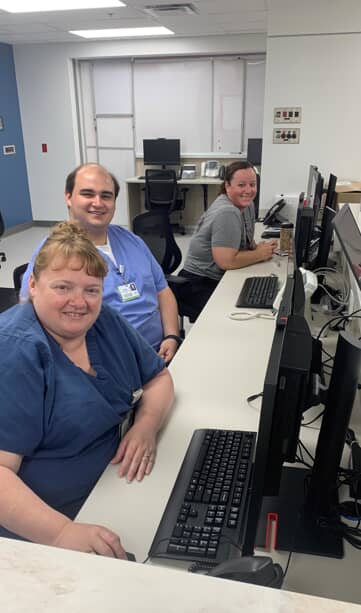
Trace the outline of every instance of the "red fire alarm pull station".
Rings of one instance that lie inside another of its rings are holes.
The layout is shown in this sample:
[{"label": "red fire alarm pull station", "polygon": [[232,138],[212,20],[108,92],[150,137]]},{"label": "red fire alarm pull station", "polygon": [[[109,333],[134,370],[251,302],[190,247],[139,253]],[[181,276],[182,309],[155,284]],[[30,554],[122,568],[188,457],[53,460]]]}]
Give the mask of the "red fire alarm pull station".
[{"label": "red fire alarm pull station", "polygon": [[42,145],[42,151],[43,153],[47,153],[47,145],[48,144],[44,143]]}]

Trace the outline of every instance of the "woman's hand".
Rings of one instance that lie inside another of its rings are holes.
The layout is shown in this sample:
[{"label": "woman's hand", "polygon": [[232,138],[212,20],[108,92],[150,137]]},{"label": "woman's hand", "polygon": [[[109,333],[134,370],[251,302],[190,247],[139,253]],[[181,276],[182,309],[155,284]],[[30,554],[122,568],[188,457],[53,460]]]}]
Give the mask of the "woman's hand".
[{"label": "woman's hand", "polygon": [[260,241],[262,242],[258,243],[255,251],[259,254],[260,258],[262,261],[266,261],[272,258],[276,249],[278,244],[277,241]]},{"label": "woman's hand", "polygon": [[111,557],[122,559],[128,559],[122,546],[118,535],[103,526],[83,523],[79,523],[69,520],[63,527],[52,544],[54,546],[61,548],[69,549]]},{"label": "woman's hand", "polygon": [[126,480],[130,482],[135,478],[139,481],[143,480],[144,475],[149,475],[153,467],[155,461],[156,447],[156,432],[151,427],[148,420],[143,422],[135,423],[123,438],[114,457],[111,461],[112,464],[120,463],[118,473],[119,477],[126,476]]}]

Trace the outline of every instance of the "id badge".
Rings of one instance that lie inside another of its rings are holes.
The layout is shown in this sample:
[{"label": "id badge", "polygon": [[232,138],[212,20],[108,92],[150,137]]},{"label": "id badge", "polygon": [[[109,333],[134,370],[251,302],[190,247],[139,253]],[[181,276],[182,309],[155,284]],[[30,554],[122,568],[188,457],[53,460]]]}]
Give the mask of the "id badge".
[{"label": "id badge", "polygon": [[135,282],[132,282],[118,286],[118,292],[121,298],[122,302],[127,302],[135,299],[140,297],[140,295],[137,289]]}]

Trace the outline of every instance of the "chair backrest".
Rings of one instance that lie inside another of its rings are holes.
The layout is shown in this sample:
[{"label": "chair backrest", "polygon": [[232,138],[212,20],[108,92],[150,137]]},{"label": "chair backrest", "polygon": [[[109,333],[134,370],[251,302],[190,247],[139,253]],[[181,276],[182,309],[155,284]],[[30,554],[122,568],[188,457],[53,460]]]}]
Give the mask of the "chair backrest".
[{"label": "chair backrest", "polygon": [[25,263],[16,267],[13,272],[13,281],[14,287],[18,295],[19,295],[20,289],[21,289],[22,279],[27,269],[29,263]]},{"label": "chair backrest", "polygon": [[133,232],[142,238],[163,270],[166,275],[170,274],[176,270],[180,264],[182,259],[182,253],[175,240],[169,220],[167,211],[154,210],[136,216],[133,221]]},{"label": "chair backrest", "polygon": [[177,193],[177,177],[175,171],[172,169],[147,169],[145,172],[145,205],[147,210],[156,210],[161,209],[165,210],[169,213],[176,207]]},{"label": "chair backrest", "polygon": [[0,212],[0,237],[4,234],[5,228],[5,226],[3,218],[1,211]]}]

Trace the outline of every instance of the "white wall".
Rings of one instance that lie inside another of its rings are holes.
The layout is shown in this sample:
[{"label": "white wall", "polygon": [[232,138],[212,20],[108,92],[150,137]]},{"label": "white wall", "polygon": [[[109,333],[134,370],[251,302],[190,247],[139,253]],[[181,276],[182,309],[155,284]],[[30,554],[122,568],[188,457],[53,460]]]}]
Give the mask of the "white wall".
[{"label": "white wall", "polygon": [[[267,38],[263,35],[234,35],[175,39],[132,41],[115,41],[91,43],[20,45],[14,46],[14,55],[21,113],[32,207],[34,220],[58,220],[67,216],[63,196],[65,177],[70,170],[79,163],[79,153],[74,85],[72,70],[72,60],[101,57],[130,57],[180,55],[190,55],[265,52]],[[48,154],[41,153],[41,143],[48,143]]]},{"label": "white wall", "polygon": [[[311,163],[318,165],[325,179],[331,171],[340,179],[361,179],[361,124],[359,117],[361,98],[360,62],[361,54],[361,2],[351,0],[340,3],[333,0],[305,0],[301,3],[296,0],[271,0],[267,49],[267,60],[263,141],[261,208],[269,207],[277,193],[298,193],[306,188],[308,168]],[[301,136],[299,145],[273,145],[272,141],[273,121],[273,109],[277,106],[302,106]],[[313,34],[314,30],[321,31],[320,35]]]}]

